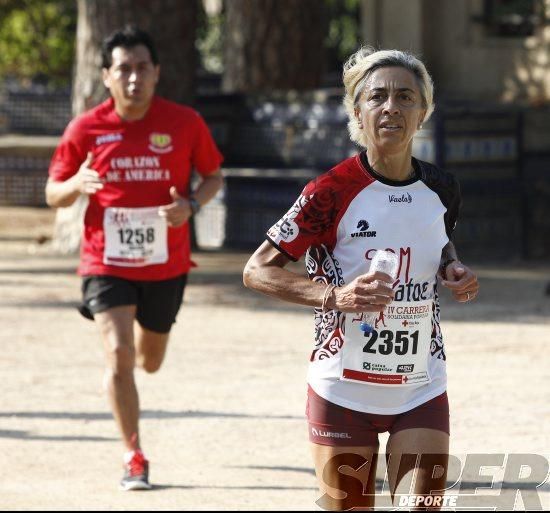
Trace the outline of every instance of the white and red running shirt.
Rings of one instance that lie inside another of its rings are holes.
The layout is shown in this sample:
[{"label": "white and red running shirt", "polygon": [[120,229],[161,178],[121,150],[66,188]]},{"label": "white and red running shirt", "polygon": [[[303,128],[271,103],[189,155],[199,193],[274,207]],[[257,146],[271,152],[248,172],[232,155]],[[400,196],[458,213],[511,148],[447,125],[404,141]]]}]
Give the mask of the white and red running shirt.
[{"label": "white and red running shirt", "polygon": [[50,163],[49,174],[54,181],[65,181],[76,173],[90,151],[94,155],[90,167],[98,172],[105,188],[89,196],[89,203],[85,216],[79,270],[79,275],[110,275],[133,280],[164,280],[188,272],[191,266],[189,231],[188,222],[177,228],[168,227],[165,220],[158,215],[158,206],[171,204],[170,187],[175,186],[181,197],[188,197],[192,168],[205,177],[219,168],[222,158],[202,117],[192,109],[155,96],[145,117],[136,121],[124,121],[116,114],[112,98],[71,121],[65,131]]},{"label": "white and red running shirt", "polygon": [[360,330],[363,315],[315,309],[315,345],[310,359],[308,382],[316,393],[330,402],[353,410],[377,414],[397,414],[415,408],[446,391],[445,354],[440,326],[436,275],[441,261],[442,248],[447,244],[456,223],[461,200],[458,182],[453,176],[428,163],[413,158],[414,177],[406,181],[395,182],[378,175],[370,166],[364,152],[342,162],[307,185],[291,209],[267,232],[267,239],[280,251],[295,262],[306,253],[305,264],[310,280],[342,287],[368,271],[374,252],[378,249],[393,251],[399,258],[398,276],[394,285],[395,299],[376,319],[372,334]]}]

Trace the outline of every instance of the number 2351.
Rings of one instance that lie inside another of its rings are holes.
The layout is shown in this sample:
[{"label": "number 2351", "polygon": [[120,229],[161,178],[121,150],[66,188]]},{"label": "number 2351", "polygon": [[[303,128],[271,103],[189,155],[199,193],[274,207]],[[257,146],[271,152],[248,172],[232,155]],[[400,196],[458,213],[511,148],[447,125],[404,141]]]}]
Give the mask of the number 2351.
[{"label": "number 2351", "polygon": [[[364,335],[370,337],[362,352],[374,354],[379,353],[383,355],[388,355],[394,352],[398,355],[404,355],[409,353],[410,343],[412,339],[412,349],[411,354],[417,354],[418,346],[418,340],[419,332],[417,331],[410,333],[407,331],[398,331],[394,332],[389,330],[385,330],[378,332],[375,330],[368,334]],[[377,341],[378,343],[377,347],[374,347]]]}]

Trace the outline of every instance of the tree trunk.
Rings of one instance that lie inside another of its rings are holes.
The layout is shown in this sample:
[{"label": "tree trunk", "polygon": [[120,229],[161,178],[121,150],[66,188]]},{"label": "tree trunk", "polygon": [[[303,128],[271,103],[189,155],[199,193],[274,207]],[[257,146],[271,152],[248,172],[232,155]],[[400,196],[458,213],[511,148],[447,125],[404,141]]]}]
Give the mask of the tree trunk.
[{"label": "tree trunk", "polygon": [[[196,55],[195,40],[199,6],[197,0],[78,0],[78,11],[76,61],[73,83],[72,109],[75,116],[93,107],[108,97],[108,93],[103,84],[101,77],[101,43],[106,36],[127,24],[133,24],[150,33],[156,46],[161,67],[160,79],[157,89],[158,94],[178,103],[192,103],[195,86]],[[72,206],[65,209],[58,209],[54,231],[54,249],[64,253],[74,253],[79,248],[82,221],[88,198],[82,197]]]},{"label": "tree trunk", "polygon": [[267,92],[274,90],[304,90],[320,87],[324,64],[324,40],[327,32],[328,22],[323,6],[324,2],[317,0],[231,0],[226,3],[226,32],[224,48],[225,71],[223,76],[222,89],[229,93]]}]

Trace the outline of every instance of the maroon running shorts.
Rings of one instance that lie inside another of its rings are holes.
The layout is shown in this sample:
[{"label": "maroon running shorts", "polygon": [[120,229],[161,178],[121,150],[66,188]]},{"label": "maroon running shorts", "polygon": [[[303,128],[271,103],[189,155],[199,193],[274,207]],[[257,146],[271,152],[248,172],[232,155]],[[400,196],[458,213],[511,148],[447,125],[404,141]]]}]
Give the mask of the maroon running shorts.
[{"label": "maroon running shorts", "polygon": [[378,434],[385,432],[392,434],[402,430],[414,428],[423,428],[439,430],[449,434],[449,411],[448,398],[446,392],[415,408],[401,414],[389,415],[372,414],[348,409],[330,402],[319,396],[309,385],[306,411],[309,427],[309,437],[310,441],[317,444],[333,446],[371,446],[378,445]]}]

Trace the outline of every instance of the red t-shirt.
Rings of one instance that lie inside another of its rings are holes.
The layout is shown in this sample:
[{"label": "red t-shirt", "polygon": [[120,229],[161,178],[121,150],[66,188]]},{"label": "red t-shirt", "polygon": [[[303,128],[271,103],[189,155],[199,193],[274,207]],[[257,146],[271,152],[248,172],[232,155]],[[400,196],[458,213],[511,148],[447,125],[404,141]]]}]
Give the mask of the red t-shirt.
[{"label": "red t-shirt", "polygon": [[[173,202],[169,190],[174,185],[180,195],[187,198],[192,168],[204,177],[218,169],[223,159],[214,142],[204,121],[198,113],[192,109],[155,96],[147,113],[141,120],[126,122],[115,113],[114,101],[110,99],[73,120],[67,127],[51,161],[49,175],[55,181],[65,181],[76,173],[90,151],[93,155],[91,166],[104,181],[104,188],[89,197],[89,205],[85,215],[80,264],[78,270],[79,275],[110,275],[135,280],[164,280],[188,272],[191,266],[188,222],[181,227],[164,229],[164,252],[168,254],[162,263],[119,265],[115,259],[105,259],[107,218],[106,209],[112,212],[118,207],[133,209],[166,205]],[[118,214],[111,216],[110,240],[120,239],[121,244],[128,242],[128,235],[122,230],[119,235],[111,225]],[[145,235],[137,233],[142,240]]]}]

